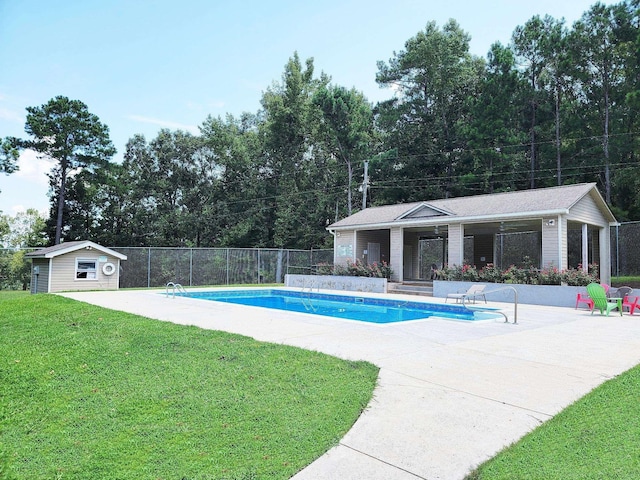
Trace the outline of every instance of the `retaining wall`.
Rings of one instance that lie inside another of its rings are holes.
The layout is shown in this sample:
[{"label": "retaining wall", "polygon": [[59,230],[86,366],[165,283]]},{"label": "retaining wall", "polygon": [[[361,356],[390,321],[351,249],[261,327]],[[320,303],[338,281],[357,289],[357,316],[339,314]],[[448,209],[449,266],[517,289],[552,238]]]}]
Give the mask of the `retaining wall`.
[{"label": "retaining wall", "polygon": [[[514,287],[518,293],[518,303],[553,306],[568,307],[575,307],[577,294],[580,293],[586,293],[586,287],[567,286],[555,285],[531,285],[519,284],[485,283],[486,286],[485,291],[489,292],[506,287]],[[433,293],[434,297],[446,298],[449,293],[464,293],[473,285],[480,282],[444,281],[435,280],[433,284]],[[514,299],[514,293],[510,288],[505,290],[487,294],[486,297],[488,301],[504,302],[512,303]],[[580,305],[584,308],[584,303]]]},{"label": "retaining wall", "polygon": [[300,288],[321,289],[351,291],[379,293],[387,293],[387,278],[381,278],[359,277],[346,276],[287,274],[285,277],[285,286],[289,287]]}]

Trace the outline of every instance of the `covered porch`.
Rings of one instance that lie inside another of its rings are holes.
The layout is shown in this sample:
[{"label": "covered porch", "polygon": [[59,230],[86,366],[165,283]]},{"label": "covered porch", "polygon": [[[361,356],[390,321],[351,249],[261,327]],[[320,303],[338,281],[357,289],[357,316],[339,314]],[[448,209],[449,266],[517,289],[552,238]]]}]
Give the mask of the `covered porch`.
[{"label": "covered porch", "polygon": [[[608,235],[608,229],[573,221],[566,221],[566,241],[559,242],[557,226],[560,219],[528,219],[530,220],[492,222],[477,224],[439,224],[415,227],[354,231],[351,244],[356,248],[343,247],[339,261],[346,257],[351,261],[359,260],[364,263],[387,262],[394,272],[392,281],[428,281],[432,279],[434,266],[437,270],[446,265],[474,265],[479,269],[491,263],[502,270],[512,265],[523,267],[529,265],[542,269],[556,267],[561,270],[569,268],[582,268],[586,270],[590,264],[607,265],[609,256],[601,247],[601,235]],[[342,232],[338,238],[345,240]]]},{"label": "covered porch", "polygon": [[544,269],[556,267],[560,270],[581,268],[586,271],[591,264],[598,264],[602,282],[610,281],[610,225],[615,223],[615,219],[593,183],[568,186],[421,202],[368,208],[331,225],[328,229],[334,236],[334,264],[359,261],[369,264],[386,261],[393,270],[392,282],[431,280],[434,268],[468,264],[480,269],[490,263],[503,270],[512,265]]}]

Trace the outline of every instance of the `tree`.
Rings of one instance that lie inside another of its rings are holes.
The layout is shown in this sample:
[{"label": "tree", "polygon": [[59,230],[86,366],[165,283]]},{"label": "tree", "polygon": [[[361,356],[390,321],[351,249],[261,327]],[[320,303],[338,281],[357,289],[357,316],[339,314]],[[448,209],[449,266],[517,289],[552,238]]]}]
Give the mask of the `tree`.
[{"label": "tree", "polygon": [[529,95],[528,102],[529,106],[530,180],[529,178],[530,188],[535,188],[536,184],[535,179],[538,152],[537,151],[537,127],[539,122],[538,113],[540,105],[544,103],[541,97],[541,84],[540,80],[544,67],[546,59],[545,42],[547,17],[543,20],[540,16],[536,15],[522,26],[517,26],[512,36],[512,41],[516,53],[524,64],[525,68],[524,75],[529,81]]},{"label": "tree", "polygon": [[[4,235],[0,235],[5,248],[16,248],[41,247],[46,244],[46,225],[45,220],[36,209],[28,209],[23,212],[18,212],[14,217],[3,215],[6,226],[6,231]],[[0,219],[0,226],[4,222]]]},{"label": "tree", "polygon": [[9,250],[4,251],[0,256],[0,288],[15,289],[20,288],[26,290],[30,280],[30,263],[24,259],[25,247],[37,247],[44,246],[46,242],[45,221],[36,209],[28,209],[27,211],[18,213],[13,217],[5,215],[0,215],[0,244]]},{"label": "tree", "polygon": [[544,21],[545,33],[542,44],[542,49],[546,60],[540,79],[541,87],[548,89],[549,97],[553,98],[554,108],[554,136],[556,167],[556,182],[558,186],[562,185],[562,127],[561,123],[563,99],[569,92],[572,81],[569,75],[569,57],[567,51],[567,31],[562,20],[558,21],[549,16],[545,16]]},{"label": "tree", "polygon": [[9,174],[18,169],[17,162],[19,152],[15,145],[15,140],[9,137],[4,139],[0,139],[0,173],[4,173]]},{"label": "tree", "polygon": [[605,199],[610,205],[612,200],[611,165],[611,131],[613,126],[619,123],[619,118],[611,118],[617,108],[624,105],[624,98],[619,89],[624,82],[624,69],[630,49],[624,42],[620,42],[618,36],[619,23],[623,21],[625,15],[624,6],[606,6],[598,2],[585,12],[580,20],[574,24],[574,29],[570,37],[570,43],[573,50],[573,63],[575,67],[575,75],[580,83],[582,97],[587,102],[590,127],[594,132],[600,132],[602,153],[604,160],[604,175]]},{"label": "tree", "polygon": [[32,149],[42,157],[54,160],[58,164],[52,169],[50,176],[57,190],[56,207],[56,224],[54,244],[59,244],[61,240],[67,180],[69,176],[86,167],[103,165],[117,152],[109,138],[109,128],[100,122],[97,116],[89,112],[87,107],[83,102],[62,96],[58,96],[40,107],[27,107],[28,114],[24,130],[33,138],[26,140],[18,140],[17,145],[21,148]]},{"label": "tree", "polygon": [[523,89],[523,83],[517,71],[513,50],[495,42],[488,53],[487,69],[479,89],[480,95],[469,98],[471,115],[463,130],[468,143],[473,164],[463,179],[463,183],[472,188],[480,181],[480,191],[490,193],[517,189],[518,184],[522,184],[519,172],[524,161],[524,154],[521,147],[527,140],[520,127],[523,110],[520,100]]},{"label": "tree", "polygon": [[[378,127],[389,133],[385,149],[399,148],[399,159],[385,171],[385,178],[399,177],[405,188],[399,189],[397,198],[386,198],[390,201],[407,201],[424,198],[425,193],[431,196],[448,196],[455,193],[454,175],[460,160],[460,153],[466,146],[459,128],[468,118],[468,97],[475,95],[484,70],[484,61],[469,54],[469,36],[454,20],[450,20],[440,30],[433,21],[422,31],[405,43],[405,50],[395,54],[388,62],[378,62],[377,82],[382,86],[395,86],[397,93],[396,98],[377,106]],[[408,182],[418,182],[414,186]]]},{"label": "tree", "polygon": [[326,236],[324,229],[327,213],[323,195],[316,198],[312,191],[325,185],[323,180],[316,175],[326,173],[326,168],[318,168],[326,157],[316,150],[317,142],[318,109],[312,102],[315,91],[324,84],[329,83],[329,79],[322,74],[319,80],[314,78],[313,58],[307,59],[304,68],[298,56],[296,52],[286,65],[281,84],[275,84],[263,94],[262,102],[265,118],[261,131],[264,139],[266,161],[265,169],[268,173],[266,195],[272,198],[272,206],[269,210],[273,219],[268,224],[273,226],[272,240],[274,245],[283,248],[307,248],[318,245]]},{"label": "tree", "polygon": [[265,247],[272,246],[270,235],[269,220],[271,199],[265,197],[266,188],[265,183],[266,172],[263,143],[258,131],[260,121],[258,116],[245,113],[238,119],[230,115],[223,119],[209,116],[200,128],[205,148],[207,162],[210,166],[206,168],[207,174],[200,175],[203,190],[208,193],[209,198],[204,207],[204,214],[202,219],[210,245],[233,247]]},{"label": "tree", "polygon": [[[323,131],[327,136],[331,152],[345,163],[347,167],[348,177],[347,190],[348,214],[352,215],[352,192],[353,166],[354,162],[364,161],[369,152],[372,133],[373,119],[371,107],[362,93],[354,89],[348,90],[344,87],[338,86],[322,86],[315,94],[313,100],[322,112],[322,123]],[[361,207],[366,209],[366,204]]]}]

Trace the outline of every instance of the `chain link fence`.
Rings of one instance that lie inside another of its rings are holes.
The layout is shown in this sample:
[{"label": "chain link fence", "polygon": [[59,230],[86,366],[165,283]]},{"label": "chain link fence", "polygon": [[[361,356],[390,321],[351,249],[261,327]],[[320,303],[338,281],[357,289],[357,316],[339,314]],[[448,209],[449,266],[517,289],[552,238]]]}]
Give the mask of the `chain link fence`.
[{"label": "chain link fence", "polygon": [[[121,262],[120,281],[120,288],[160,287],[172,282],[188,286],[243,284],[284,283],[284,274],[304,274],[315,273],[317,266],[321,264],[333,264],[333,250],[329,249],[297,250],[285,249],[194,248],[131,247],[108,247],[127,256],[127,261]],[[0,249],[0,289],[9,290],[30,289],[30,261],[24,258],[24,254],[35,249],[31,248],[17,249]]]},{"label": "chain link fence", "polygon": [[626,276],[640,276],[640,222],[627,222],[611,228],[611,273],[613,277]]},{"label": "chain link fence", "polygon": [[[121,263],[120,288],[161,287],[169,282],[180,283],[185,286],[274,283],[283,283],[285,274],[303,274],[316,273],[317,264],[333,264],[333,249],[310,250],[233,248],[171,248],[149,247],[111,247],[127,256],[128,260]],[[611,228],[611,275],[615,277],[624,276],[640,276],[640,222],[626,222]],[[35,249],[0,248],[0,289],[5,290],[29,289],[31,262],[24,259],[24,254]],[[498,253],[503,265],[517,264],[522,261],[522,252],[531,252],[532,234],[520,234],[516,236],[498,236]],[[432,264],[442,265],[444,250],[443,240],[434,240],[421,246],[421,264],[428,270]],[[465,256],[472,255],[465,241]],[[437,252],[432,255],[426,252]]]},{"label": "chain link fence", "polygon": [[120,288],[147,287],[165,286],[169,282],[179,283],[185,286],[277,283],[283,283],[285,274],[314,273],[318,264],[333,264],[333,250],[326,249],[316,250],[264,249],[216,248],[170,248],[148,247],[113,247],[113,249],[127,256],[127,261],[121,263]]}]

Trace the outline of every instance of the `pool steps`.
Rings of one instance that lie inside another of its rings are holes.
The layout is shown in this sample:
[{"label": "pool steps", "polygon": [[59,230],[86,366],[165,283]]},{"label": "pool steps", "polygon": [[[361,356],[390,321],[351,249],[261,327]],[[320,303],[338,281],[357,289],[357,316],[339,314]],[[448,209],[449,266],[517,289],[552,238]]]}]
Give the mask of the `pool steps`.
[{"label": "pool steps", "polygon": [[388,293],[393,294],[397,294],[418,295],[430,297],[433,297],[433,282],[427,281],[421,282],[414,282],[392,283],[388,284]]}]

